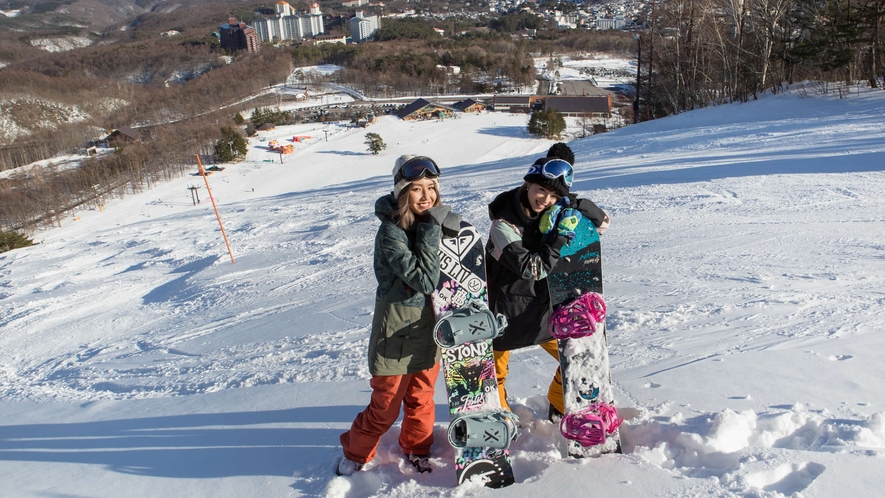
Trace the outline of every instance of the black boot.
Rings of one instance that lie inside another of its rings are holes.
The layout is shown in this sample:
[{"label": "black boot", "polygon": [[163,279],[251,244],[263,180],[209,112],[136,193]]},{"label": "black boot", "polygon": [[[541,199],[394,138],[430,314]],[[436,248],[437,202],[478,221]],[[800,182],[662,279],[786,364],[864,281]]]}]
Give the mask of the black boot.
[{"label": "black boot", "polygon": [[547,417],[549,421],[555,424],[559,424],[563,417],[563,413],[558,410],[554,405],[550,404],[548,411],[548,415]]},{"label": "black boot", "polygon": [[421,455],[409,454],[407,457],[409,462],[421,473],[432,472],[432,467],[429,461],[429,455]]}]

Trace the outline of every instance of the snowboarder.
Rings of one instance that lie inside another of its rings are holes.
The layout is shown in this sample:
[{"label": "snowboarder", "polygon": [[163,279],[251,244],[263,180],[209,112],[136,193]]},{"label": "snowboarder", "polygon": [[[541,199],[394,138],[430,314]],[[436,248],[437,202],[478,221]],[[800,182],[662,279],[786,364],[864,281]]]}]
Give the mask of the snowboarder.
[{"label": "snowboarder", "polygon": [[378,285],[368,354],[372,393],[370,402],[366,409],[357,415],[349,431],[340,436],[343,453],[336,470],[337,475],[352,475],[374,458],[380,438],[397,420],[401,406],[404,412],[399,444],[409,462],[420,472],[428,472],[432,469],[428,460],[433,439],[433,428],[435,421],[433,396],[440,365],[440,352],[433,338],[434,318],[431,297],[440,276],[439,244],[445,227],[460,227],[460,218],[441,202],[439,191],[440,170],[432,159],[420,156],[404,155],[397,159],[393,172],[394,191],[376,200],[375,212],[381,222],[376,236],[374,250],[374,270]]},{"label": "snowboarder", "polygon": [[[559,251],[567,240],[567,227],[558,229],[544,228],[551,233],[544,239],[541,224],[560,224],[557,215],[563,208],[566,199],[579,216],[586,216],[597,228],[600,234],[610,225],[609,215],[588,199],[581,199],[570,192],[573,178],[574,153],[565,143],[556,143],[550,149],[546,157],[537,160],[530,168],[521,186],[498,195],[488,207],[492,223],[487,249],[487,275],[490,307],[493,312],[504,314],[509,324],[503,335],[493,341],[496,373],[502,408],[509,409],[504,386],[509,369],[510,351],[538,344],[558,362],[559,357],[557,341],[548,333],[548,321],[552,310],[550,293],[546,279],[549,271],[559,259]],[[564,411],[561,371],[558,367],[548,390],[548,419],[558,423]]]}]

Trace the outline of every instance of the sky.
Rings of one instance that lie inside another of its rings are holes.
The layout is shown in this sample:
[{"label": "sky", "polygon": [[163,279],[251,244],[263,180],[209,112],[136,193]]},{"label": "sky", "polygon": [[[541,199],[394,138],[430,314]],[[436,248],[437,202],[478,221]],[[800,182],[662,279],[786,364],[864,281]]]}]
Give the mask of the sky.
[{"label": "sky", "polygon": [[[516,485],[495,491],[473,482],[454,488],[453,452],[444,438],[448,420],[442,381],[436,387],[437,417],[431,474],[417,474],[403,459],[397,446],[398,424],[382,438],[376,459],[355,477],[335,477],[334,468],[341,451],[337,438],[369,401],[367,348],[375,286],[371,265],[375,230],[374,201],[392,190],[392,164],[400,154],[426,154],[441,164],[441,199],[488,234],[487,204],[499,193],[519,185],[529,165],[553,143],[527,135],[527,116],[487,113],[410,124],[387,115],[367,129],[311,125],[279,128],[252,140],[247,160],[207,177],[232,252],[228,253],[203,177],[189,176],[107,203],[102,211],[86,209],[33,236],[38,245],[0,255],[0,495],[14,497],[266,496],[271,497],[586,496],[588,489],[607,496],[829,497],[877,495],[885,481],[885,340],[882,336],[885,295],[885,91],[856,88],[842,98],[806,85],[748,102],[703,109],[570,141],[577,157],[574,189],[610,213],[612,225],[602,238],[607,323],[616,405],[625,421],[621,428],[624,453],[579,461],[565,457],[563,439],[547,418],[546,388],[557,364],[537,347],[514,352],[506,389],[524,427],[511,448]],[[376,157],[364,145],[366,132],[378,133],[389,147]],[[282,157],[265,149],[270,138],[295,145],[295,152]],[[189,187],[198,187],[201,203],[194,205]],[[293,144],[292,136],[314,137]]]}]

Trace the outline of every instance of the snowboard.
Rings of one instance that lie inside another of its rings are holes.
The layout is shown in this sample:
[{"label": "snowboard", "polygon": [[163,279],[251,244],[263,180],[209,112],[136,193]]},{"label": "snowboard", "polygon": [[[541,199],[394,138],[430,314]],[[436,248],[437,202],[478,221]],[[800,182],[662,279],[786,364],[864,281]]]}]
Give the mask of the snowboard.
[{"label": "snowboard", "polygon": [[[607,404],[606,408],[614,409],[614,400],[604,320],[596,326],[596,332],[586,337],[558,340],[565,407],[565,417],[592,408],[598,404]],[[561,249],[559,261],[553,266],[547,280],[554,310],[581,295],[590,292],[603,293],[601,250],[599,233],[589,219],[582,217],[575,231],[575,237]],[[616,427],[614,433],[608,434],[603,443],[585,446],[575,440],[567,440],[567,455],[574,457],[587,457],[598,456],[605,453],[620,452],[620,439]]]},{"label": "snowboard", "polygon": [[[501,409],[496,380],[491,338],[442,349],[442,370],[447,393],[450,418],[453,423],[463,415],[492,411]],[[471,224],[462,221],[458,237],[442,237],[439,250],[441,271],[440,279],[432,297],[434,312],[437,319],[476,300],[487,303],[487,291],[484,258],[484,248],[480,234]],[[509,450],[490,447],[455,448],[455,467],[458,485],[477,475],[487,479],[486,486],[496,488],[507,486],[514,482]]]}]

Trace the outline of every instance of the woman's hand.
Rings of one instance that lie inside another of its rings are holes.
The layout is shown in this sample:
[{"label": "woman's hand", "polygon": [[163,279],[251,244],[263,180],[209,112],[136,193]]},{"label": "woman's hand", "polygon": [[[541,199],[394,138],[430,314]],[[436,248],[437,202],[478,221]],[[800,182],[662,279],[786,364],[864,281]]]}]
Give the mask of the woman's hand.
[{"label": "woman's hand", "polygon": [[444,235],[450,237],[457,236],[460,230],[462,218],[459,214],[452,212],[450,207],[446,205],[440,205],[427,209],[419,218],[421,222],[436,225],[441,227]]}]

